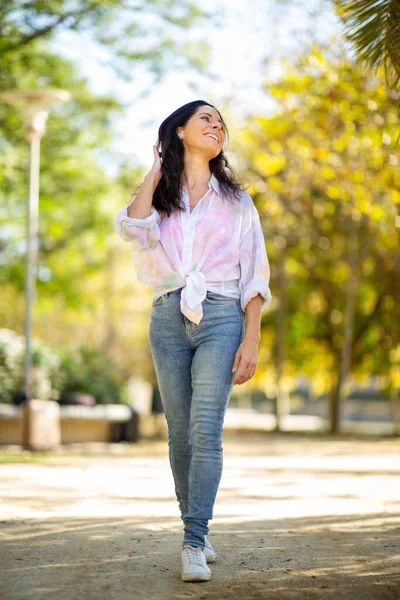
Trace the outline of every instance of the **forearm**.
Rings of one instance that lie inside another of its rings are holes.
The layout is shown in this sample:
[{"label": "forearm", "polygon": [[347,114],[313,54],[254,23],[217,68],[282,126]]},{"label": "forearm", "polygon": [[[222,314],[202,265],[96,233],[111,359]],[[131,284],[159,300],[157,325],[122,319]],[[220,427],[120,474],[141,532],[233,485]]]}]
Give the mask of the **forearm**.
[{"label": "forearm", "polygon": [[250,300],[246,307],[246,329],[245,338],[258,342],[260,341],[261,333],[261,316],[262,298],[260,294]]},{"label": "forearm", "polygon": [[142,219],[148,217],[151,213],[152,201],[154,192],[158,184],[160,178],[159,174],[149,171],[145,177],[141,186],[135,198],[134,202],[131,203],[128,208],[128,217]]}]

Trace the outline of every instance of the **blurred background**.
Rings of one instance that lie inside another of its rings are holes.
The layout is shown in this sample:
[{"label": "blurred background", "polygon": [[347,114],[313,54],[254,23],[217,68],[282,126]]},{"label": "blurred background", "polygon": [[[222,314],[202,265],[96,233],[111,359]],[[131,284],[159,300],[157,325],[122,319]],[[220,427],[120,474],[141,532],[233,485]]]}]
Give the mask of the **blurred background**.
[{"label": "blurred background", "polygon": [[[141,435],[165,436],[166,430],[147,338],[152,292],[137,282],[129,247],[113,231],[113,219],[152,164],[158,126],[176,108],[199,97],[214,104],[226,119],[231,139],[227,155],[239,180],[248,186],[262,221],[271,269],[272,301],[263,316],[258,368],[250,382],[235,387],[226,417],[226,428],[284,431],[365,432],[399,436],[400,340],[400,215],[398,41],[391,28],[395,3],[359,1],[356,14],[345,1],[319,0],[190,1],[68,0],[5,1],[0,8],[0,232],[1,287],[0,302],[0,443],[19,443],[21,433],[18,423],[20,404],[28,398],[61,406],[61,441],[136,441]],[[67,91],[70,97],[49,104],[47,126],[41,135],[38,227],[33,248],[33,298],[27,298],[27,243],[28,197],[32,197],[32,151],[22,104],[7,97],[9,90],[45,90],[50,88]],[[31,303],[30,394],[26,389],[26,303]]]}]

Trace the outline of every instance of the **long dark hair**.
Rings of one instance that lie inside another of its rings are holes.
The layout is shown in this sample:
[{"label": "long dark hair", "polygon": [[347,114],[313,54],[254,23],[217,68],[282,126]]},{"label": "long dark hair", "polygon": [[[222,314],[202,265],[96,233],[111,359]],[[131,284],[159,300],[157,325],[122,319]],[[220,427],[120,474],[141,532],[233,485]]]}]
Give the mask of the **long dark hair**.
[{"label": "long dark hair", "polygon": [[[183,127],[200,106],[205,105],[215,108],[220,116],[225,134],[225,142],[228,138],[228,133],[226,125],[218,110],[211,104],[203,100],[197,100],[188,103],[177,109],[162,122],[159,128],[156,146],[161,156],[162,165],[161,167],[162,175],[154,193],[152,204],[157,210],[165,212],[169,217],[174,210],[185,210],[181,197],[181,176],[184,170],[184,146],[177,134],[177,127]],[[232,196],[240,201],[240,193],[244,188],[236,180],[233,172],[222,149],[219,155],[209,161],[210,170],[219,182],[221,194],[232,202]]]}]

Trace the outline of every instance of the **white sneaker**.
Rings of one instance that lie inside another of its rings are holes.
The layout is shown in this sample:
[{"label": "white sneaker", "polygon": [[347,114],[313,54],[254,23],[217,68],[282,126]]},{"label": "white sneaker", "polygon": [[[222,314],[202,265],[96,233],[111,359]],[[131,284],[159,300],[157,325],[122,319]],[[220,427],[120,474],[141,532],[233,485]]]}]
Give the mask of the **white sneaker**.
[{"label": "white sneaker", "polygon": [[182,581],[208,581],[211,577],[211,571],[206,562],[206,558],[201,547],[198,548],[187,545],[183,547],[181,558],[182,566],[181,577]]},{"label": "white sneaker", "polygon": [[216,561],[216,557],[217,555],[211,544],[207,538],[206,534],[204,537],[205,545],[203,551],[204,554],[206,558],[206,562],[208,563],[212,563]]}]

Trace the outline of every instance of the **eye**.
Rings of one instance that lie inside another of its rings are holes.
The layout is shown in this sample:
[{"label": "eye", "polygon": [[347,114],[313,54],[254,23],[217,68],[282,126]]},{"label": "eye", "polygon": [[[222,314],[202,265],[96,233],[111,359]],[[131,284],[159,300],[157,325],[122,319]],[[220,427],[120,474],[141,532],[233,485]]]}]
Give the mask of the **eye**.
[{"label": "eye", "polygon": [[204,115],[200,118],[205,118],[205,119],[209,120],[209,117],[206,115]]}]

